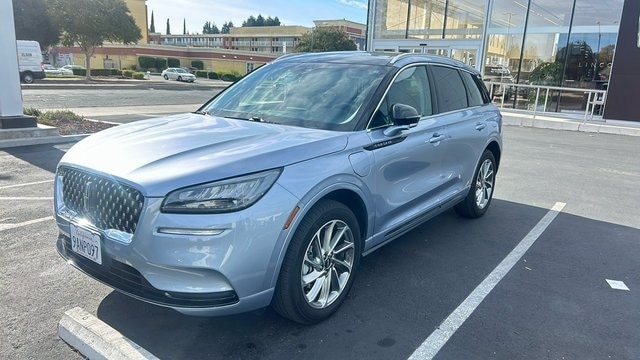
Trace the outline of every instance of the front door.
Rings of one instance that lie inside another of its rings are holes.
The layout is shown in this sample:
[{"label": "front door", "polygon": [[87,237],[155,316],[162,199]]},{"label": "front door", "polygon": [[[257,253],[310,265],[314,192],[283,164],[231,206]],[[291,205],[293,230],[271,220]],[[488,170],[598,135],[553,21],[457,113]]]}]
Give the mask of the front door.
[{"label": "front door", "polygon": [[[447,142],[446,128],[433,115],[433,105],[426,66],[414,66],[403,70],[397,75],[373,120],[369,125],[371,144],[368,149],[373,152],[375,164],[375,192],[385,194],[375,199],[375,216],[374,233],[384,236],[377,236],[373,247],[401,229],[400,225],[427,212],[437,206],[443,188],[442,159],[446,156]],[[422,117],[417,126],[392,136],[388,135],[393,122],[391,111],[392,106],[397,103],[413,106]]]}]

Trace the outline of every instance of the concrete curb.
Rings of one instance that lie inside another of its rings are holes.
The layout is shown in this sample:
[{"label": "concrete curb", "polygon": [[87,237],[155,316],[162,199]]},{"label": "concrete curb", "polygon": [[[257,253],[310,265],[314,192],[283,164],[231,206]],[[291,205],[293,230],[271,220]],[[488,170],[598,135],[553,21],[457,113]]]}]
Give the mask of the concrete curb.
[{"label": "concrete curb", "polygon": [[79,307],[76,307],[65,312],[58,325],[58,335],[68,344],[77,350],[86,357],[92,360],[122,359],[125,360],[139,360],[146,359],[153,360],[158,358],[117,331]]},{"label": "concrete curb", "polygon": [[82,135],[74,135],[60,136],[62,135],[33,138],[22,138],[16,139],[0,140],[0,150],[16,147],[38,145],[48,145],[61,144],[71,142],[77,142],[90,135],[91,134],[84,134]]},{"label": "concrete curb", "polygon": [[518,117],[506,115],[503,115],[503,124],[509,126],[517,126],[570,131],[574,131],[590,133],[621,135],[634,136],[640,136],[640,128],[619,126],[615,126],[604,124],[600,124],[585,122],[570,121],[558,119],[559,120]]}]

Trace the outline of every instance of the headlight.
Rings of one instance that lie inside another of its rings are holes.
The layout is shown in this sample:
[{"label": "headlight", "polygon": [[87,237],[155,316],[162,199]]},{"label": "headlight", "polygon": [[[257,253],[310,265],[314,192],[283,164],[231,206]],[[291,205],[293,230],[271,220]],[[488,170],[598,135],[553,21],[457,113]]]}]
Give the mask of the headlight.
[{"label": "headlight", "polygon": [[266,171],[200,185],[177,190],[170,193],[165,199],[162,206],[162,211],[170,213],[221,213],[237,211],[249,207],[259,200],[273,185],[281,173],[281,168]]}]

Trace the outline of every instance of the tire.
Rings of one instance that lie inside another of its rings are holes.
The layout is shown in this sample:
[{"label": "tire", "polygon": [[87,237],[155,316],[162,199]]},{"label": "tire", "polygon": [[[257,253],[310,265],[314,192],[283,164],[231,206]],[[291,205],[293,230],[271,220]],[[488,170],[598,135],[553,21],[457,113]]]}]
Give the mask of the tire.
[{"label": "tire", "polygon": [[180,76],[178,76],[177,81],[183,82],[182,81],[182,77]]},{"label": "tire", "polygon": [[[288,248],[281,268],[271,306],[282,316],[301,324],[313,324],[326,319],[332,315],[344,301],[352,285],[358,268],[361,255],[361,239],[358,221],[353,212],[342,203],[332,200],[322,200],[312,208],[299,224]],[[328,231],[329,235],[341,234],[335,243],[323,242]]]},{"label": "tire", "polygon": [[165,80],[169,80],[168,74],[167,76],[165,73],[164,78]]},{"label": "tire", "polygon": [[457,204],[454,208],[459,215],[469,218],[478,218],[484,215],[489,207],[491,202],[495,187],[495,178],[497,169],[495,157],[490,150],[485,150],[478,164],[474,174],[472,186],[468,194],[463,201]]},{"label": "tire", "polygon": [[27,84],[30,84],[34,82],[34,77],[32,73],[28,72],[26,72],[22,77],[23,82]]}]

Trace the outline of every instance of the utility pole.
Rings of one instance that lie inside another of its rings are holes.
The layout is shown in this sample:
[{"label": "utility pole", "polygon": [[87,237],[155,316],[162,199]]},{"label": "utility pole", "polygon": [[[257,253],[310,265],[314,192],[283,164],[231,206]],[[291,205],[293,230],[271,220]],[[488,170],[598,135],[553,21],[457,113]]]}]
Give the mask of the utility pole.
[{"label": "utility pole", "polygon": [[0,59],[0,68],[3,69],[4,77],[0,91],[0,129],[23,128],[37,128],[36,118],[24,115],[19,72],[16,38],[15,32],[12,1],[0,1],[0,35],[0,53],[4,54]]}]

